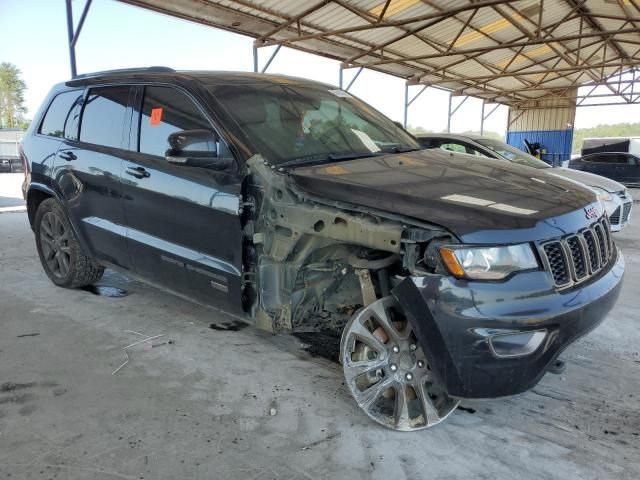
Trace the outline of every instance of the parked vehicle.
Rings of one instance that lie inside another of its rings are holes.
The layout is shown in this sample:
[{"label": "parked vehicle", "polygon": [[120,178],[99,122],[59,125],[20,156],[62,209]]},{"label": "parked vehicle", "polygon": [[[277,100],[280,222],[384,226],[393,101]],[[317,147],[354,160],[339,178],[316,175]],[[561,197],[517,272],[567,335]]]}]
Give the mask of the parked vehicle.
[{"label": "parked vehicle", "polygon": [[633,198],[622,184],[602,176],[563,167],[553,167],[541,160],[500,140],[480,136],[465,134],[426,134],[418,136],[418,141],[426,148],[436,148],[509,161],[534,168],[543,169],[548,173],[578,182],[589,187],[596,192],[609,218],[612,231],[616,232],[627,226],[629,222],[633,203]]},{"label": "parked vehicle", "polygon": [[586,172],[603,176],[621,183],[628,186],[636,187],[640,186],[640,158],[635,155],[628,153],[604,152],[586,155],[570,161],[569,167],[578,171]]},{"label": "parked vehicle", "polygon": [[[23,144],[27,170],[24,191],[38,251],[45,272],[56,285],[73,289],[97,281],[108,266],[197,300],[240,313],[265,331],[341,331],[340,355],[347,387],[360,407],[373,420],[395,430],[417,430],[438,424],[454,411],[461,398],[491,398],[518,394],[536,385],[566,347],[598,325],[618,298],[625,261],[611,238],[608,221],[594,192],[554,175],[505,162],[421,149],[414,138],[368,105],[333,86],[287,77],[242,73],[183,72],[156,68],[92,74],[55,86],[34,119]],[[259,368],[278,368],[266,363]]]},{"label": "parked vehicle", "polygon": [[0,173],[5,173],[12,172],[12,165],[10,160],[5,158],[0,158]]}]

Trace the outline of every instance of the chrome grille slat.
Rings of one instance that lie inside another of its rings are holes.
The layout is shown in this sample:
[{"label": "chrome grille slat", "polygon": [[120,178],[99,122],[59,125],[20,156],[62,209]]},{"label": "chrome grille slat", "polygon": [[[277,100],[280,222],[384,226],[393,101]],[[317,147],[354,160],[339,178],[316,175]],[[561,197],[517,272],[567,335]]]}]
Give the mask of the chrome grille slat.
[{"label": "chrome grille slat", "polygon": [[559,289],[565,289],[588,280],[608,265],[615,251],[615,247],[610,234],[610,225],[608,219],[604,216],[590,227],[575,234],[571,234],[563,238],[543,243],[539,248],[546,268],[551,273],[555,286]]}]

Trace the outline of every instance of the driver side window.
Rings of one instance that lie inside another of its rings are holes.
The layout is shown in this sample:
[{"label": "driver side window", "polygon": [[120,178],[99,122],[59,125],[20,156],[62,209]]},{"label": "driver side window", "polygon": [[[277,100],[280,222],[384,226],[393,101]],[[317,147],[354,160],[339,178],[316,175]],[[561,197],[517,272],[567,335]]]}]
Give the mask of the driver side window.
[{"label": "driver side window", "polygon": [[[212,127],[200,110],[186,94],[172,87],[148,86],[145,89],[140,118],[139,152],[151,155],[164,157],[170,148],[168,141],[169,136],[175,132],[187,130],[206,130],[213,131]],[[192,144],[187,148],[191,150],[216,152],[216,141],[206,141],[198,144]]]}]

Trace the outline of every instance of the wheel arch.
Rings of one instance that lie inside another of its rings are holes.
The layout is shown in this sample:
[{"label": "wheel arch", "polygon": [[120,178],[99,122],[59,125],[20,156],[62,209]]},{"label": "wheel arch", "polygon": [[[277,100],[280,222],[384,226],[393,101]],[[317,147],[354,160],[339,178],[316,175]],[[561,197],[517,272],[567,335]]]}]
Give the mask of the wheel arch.
[{"label": "wheel arch", "polygon": [[35,228],[34,223],[37,211],[42,202],[50,198],[55,198],[63,210],[72,228],[74,233],[78,239],[82,251],[91,256],[93,252],[88,247],[88,242],[72,216],[70,215],[66,204],[57,192],[47,185],[37,183],[32,183],[29,187],[26,196],[28,218],[32,230]]}]

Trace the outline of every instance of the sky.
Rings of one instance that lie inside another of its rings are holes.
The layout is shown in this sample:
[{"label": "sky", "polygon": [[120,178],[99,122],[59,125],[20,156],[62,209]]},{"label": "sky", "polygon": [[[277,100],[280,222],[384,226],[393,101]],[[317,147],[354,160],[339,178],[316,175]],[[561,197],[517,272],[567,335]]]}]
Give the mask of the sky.
[{"label": "sky", "polygon": [[[252,38],[169,17],[110,0],[94,0],[76,48],[78,73],[118,68],[160,65],[181,69],[252,71]],[[0,62],[11,62],[21,70],[27,86],[26,98],[27,118],[32,117],[52,85],[70,77],[64,0],[0,0],[0,31],[3,39],[0,45]],[[395,120],[403,121],[404,79],[364,69],[349,91]],[[340,65],[335,61],[283,47],[269,67],[269,72],[304,77],[338,85]],[[448,93],[429,88],[409,107],[408,124],[439,132],[447,128]],[[640,114],[640,105],[627,106],[579,108],[576,115],[575,128],[582,128],[604,123],[636,122]],[[470,97],[452,117],[451,131],[458,132],[480,129],[481,101]],[[485,123],[485,130],[505,134],[508,108],[501,106]],[[76,23],[84,5],[84,0],[74,0],[74,16]],[[268,60],[272,47],[259,49],[261,66]],[[346,86],[356,70],[345,70],[344,77]],[[418,92],[421,87],[410,87],[410,97]],[[454,98],[454,105],[461,100]]]}]

